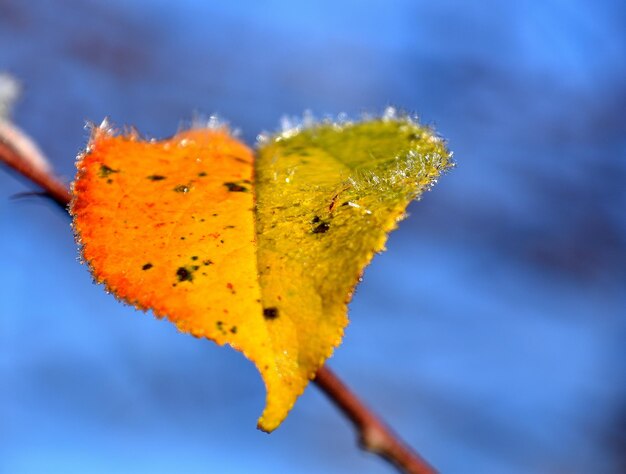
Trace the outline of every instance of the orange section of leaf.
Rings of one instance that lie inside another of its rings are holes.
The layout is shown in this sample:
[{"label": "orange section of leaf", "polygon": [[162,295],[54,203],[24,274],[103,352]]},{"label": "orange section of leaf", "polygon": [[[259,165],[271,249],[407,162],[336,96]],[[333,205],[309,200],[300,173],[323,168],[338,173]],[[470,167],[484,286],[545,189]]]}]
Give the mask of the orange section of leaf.
[{"label": "orange section of leaf", "polygon": [[258,280],[254,222],[253,159],[251,150],[233,138],[224,130],[198,129],[183,132],[168,140],[144,142],[131,135],[118,137],[101,128],[94,132],[87,150],[78,163],[78,177],[73,186],[74,199],[71,208],[76,233],[95,279],[119,298],[141,309],[152,309],[158,317],[168,317],[181,331],[213,340],[219,344],[228,344],[242,352],[256,364],[266,384],[267,396],[262,428],[271,430],[284,419],[295,398],[279,371],[266,324]]}]

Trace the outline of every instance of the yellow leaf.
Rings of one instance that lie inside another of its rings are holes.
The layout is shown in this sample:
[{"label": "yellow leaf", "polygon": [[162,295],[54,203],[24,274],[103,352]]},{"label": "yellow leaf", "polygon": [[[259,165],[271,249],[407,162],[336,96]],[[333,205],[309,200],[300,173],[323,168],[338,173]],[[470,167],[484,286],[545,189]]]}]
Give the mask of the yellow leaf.
[{"label": "yellow leaf", "polygon": [[141,309],[152,309],[157,316],[167,316],[180,330],[237,348],[256,364],[267,387],[266,406],[258,426],[268,432],[279,426],[309,381],[340,342],[347,319],[347,304],[360,274],[375,252],[382,250],[388,232],[394,228],[409,203],[449,165],[449,153],[432,133],[407,119],[387,118],[353,124],[323,124],[287,132],[267,140],[259,149],[253,182],[253,152],[222,130],[200,129],[185,131],[168,140],[144,142],[132,135],[116,136],[105,129],[96,130],[79,164],[72,208],[75,228],[95,278],[120,298]]}]

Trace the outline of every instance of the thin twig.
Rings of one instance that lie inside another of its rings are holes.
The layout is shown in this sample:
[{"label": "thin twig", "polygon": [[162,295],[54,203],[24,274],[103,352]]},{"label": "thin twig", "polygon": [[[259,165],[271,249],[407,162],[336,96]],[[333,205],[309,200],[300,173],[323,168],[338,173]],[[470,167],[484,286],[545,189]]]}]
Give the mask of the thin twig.
[{"label": "thin twig", "polygon": [[361,401],[328,367],[322,366],[317,372],[314,382],[344,414],[354,425],[358,433],[360,446],[365,450],[381,456],[392,464],[402,472],[413,474],[431,474],[436,472],[432,467],[407,445],[394,433],[371,411]]},{"label": "thin twig", "polygon": [[[62,207],[66,208],[71,199],[71,195],[66,185],[44,167],[35,165],[40,159],[23,155],[19,150],[30,149],[30,147],[25,147],[23,143],[29,143],[31,140],[15,127],[11,127],[10,133],[0,133],[0,161],[34,183],[41,187],[49,197]],[[4,126],[2,130],[7,130]]]},{"label": "thin twig", "polygon": [[[437,472],[429,465],[394,433],[372,412],[355,395],[331,370],[324,366],[317,371],[314,382],[344,414],[354,425],[357,430],[361,447],[365,450],[381,456],[392,464],[402,472],[413,474],[432,474]],[[42,168],[33,165],[33,160],[23,156],[18,152],[22,148],[11,141],[11,137],[0,136],[0,161],[16,171],[42,188],[48,196],[66,210],[71,200],[71,193],[63,183],[50,172]]]}]

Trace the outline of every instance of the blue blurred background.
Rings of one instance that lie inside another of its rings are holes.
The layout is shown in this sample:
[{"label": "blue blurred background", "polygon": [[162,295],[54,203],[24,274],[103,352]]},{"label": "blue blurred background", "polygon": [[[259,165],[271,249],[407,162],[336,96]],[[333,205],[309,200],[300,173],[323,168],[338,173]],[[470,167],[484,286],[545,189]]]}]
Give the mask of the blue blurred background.
[{"label": "blue blurred background", "polygon": [[[21,80],[24,94],[14,110],[13,121],[33,136],[68,183],[74,172],[74,158],[86,141],[84,122],[110,116],[116,124],[134,124],[143,132],[157,137],[170,135],[195,112],[221,114],[252,144],[259,131],[276,129],[282,114],[379,112],[390,103],[415,113],[446,137],[459,165],[410,208],[411,217],[391,236],[387,252],[374,259],[350,307],[352,323],[329,365],[434,465],[446,473],[626,473],[626,4],[622,1],[551,0],[510,2],[488,0],[296,2],[0,0],[0,68]],[[383,461],[356,449],[351,427],[313,386],[308,389],[282,427],[269,436],[254,429],[264,401],[264,389],[256,370],[237,352],[177,333],[174,327],[123,306],[92,283],[86,268],[80,265],[66,215],[42,199],[10,199],[33,186],[2,169],[0,177],[0,473],[279,473],[390,473]]]}]

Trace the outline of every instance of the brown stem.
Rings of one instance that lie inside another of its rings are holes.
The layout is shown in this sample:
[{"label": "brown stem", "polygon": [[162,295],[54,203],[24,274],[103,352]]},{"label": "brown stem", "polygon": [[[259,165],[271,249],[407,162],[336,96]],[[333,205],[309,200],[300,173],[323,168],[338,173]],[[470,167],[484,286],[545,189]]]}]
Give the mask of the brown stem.
[{"label": "brown stem", "polygon": [[322,366],[317,372],[314,382],[344,414],[354,425],[358,433],[360,446],[365,450],[381,456],[395,466],[399,471],[412,474],[431,474],[436,472],[432,467],[407,445],[394,433],[371,411],[361,401],[328,367]]},{"label": "brown stem", "polygon": [[0,133],[0,161],[19,173],[26,178],[43,188],[47,195],[63,208],[66,208],[71,199],[71,195],[66,185],[52,174],[41,167],[36,166],[32,158],[23,155],[20,151],[26,148],[21,144],[31,142],[19,129],[11,127],[10,133]]},{"label": "brown stem", "polygon": [[[355,426],[359,435],[359,442],[362,448],[380,456],[387,460],[402,472],[413,474],[432,474],[437,472],[431,467],[393,432],[379,420],[377,416],[366,407],[337,377],[328,367],[322,367],[317,372],[314,382],[351,421]],[[25,138],[19,130],[17,134],[0,134],[0,161],[41,187],[52,199],[66,210],[71,198],[71,193],[63,183],[50,172],[33,164],[33,160],[21,155],[20,150],[25,149],[14,141]]]}]

